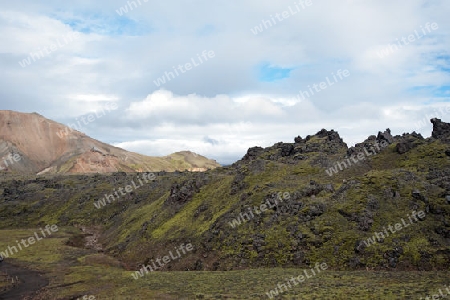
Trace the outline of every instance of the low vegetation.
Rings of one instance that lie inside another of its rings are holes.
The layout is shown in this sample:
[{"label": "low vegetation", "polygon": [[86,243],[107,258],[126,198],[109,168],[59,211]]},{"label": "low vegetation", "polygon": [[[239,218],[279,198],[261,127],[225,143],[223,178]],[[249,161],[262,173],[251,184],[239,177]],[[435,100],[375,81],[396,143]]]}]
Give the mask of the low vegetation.
[{"label": "low vegetation", "polygon": [[[231,166],[200,173],[180,172],[156,172],[154,180],[100,208],[94,206],[95,201],[128,185],[143,173],[123,173],[84,175],[27,177],[17,175],[3,177],[0,192],[1,248],[46,224],[56,224],[63,229],[58,234],[24,250],[12,259],[17,264],[46,272],[50,282],[43,295],[63,297],[77,295],[99,295],[100,299],[129,299],[138,295],[158,299],[259,299],[286,276],[308,268],[316,262],[327,263],[329,270],[300,286],[283,293],[283,297],[295,299],[301,295],[305,299],[346,299],[350,296],[362,299],[407,299],[445,284],[450,263],[450,191],[449,124],[440,123],[433,133],[437,138],[424,139],[415,134],[392,137],[389,131],[370,137],[364,142],[349,149],[336,132],[323,130],[304,139],[297,137],[294,143],[278,143],[268,148],[250,148],[244,158]],[[192,252],[164,266],[161,272],[151,273],[138,280],[132,278],[131,273],[182,244],[190,243],[195,247]],[[390,145],[378,153],[329,177],[326,169],[378,141],[386,141]],[[367,241],[390,225],[394,225],[414,212],[424,212],[425,217],[368,245]],[[273,203],[279,193],[289,195],[288,199],[263,212],[247,218],[238,227],[229,226],[232,221],[268,201]]]}]

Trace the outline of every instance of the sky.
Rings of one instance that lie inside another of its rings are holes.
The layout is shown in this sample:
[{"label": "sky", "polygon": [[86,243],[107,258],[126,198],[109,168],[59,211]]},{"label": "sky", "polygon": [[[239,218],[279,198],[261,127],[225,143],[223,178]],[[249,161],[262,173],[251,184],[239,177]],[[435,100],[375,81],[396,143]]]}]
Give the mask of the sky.
[{"label": "sky", "polygon": [[312,135],[323,128],[337,130],[349,147],[389,127],[394,135],[415,131],[429,138],[432,128],[429,118],[436,117],[450,123],[450,0],[348,0],[208,1],[100,0],[59,1],[53,0],[3,2],[0,14],[0,109],[37,113],[63,124],[81,124],[81,131],[94,138],[134,152],[155,156],[163,156],[177,151],[190,150],[227,165],[243,157],[249,147],[258,146],[266,147],[278,142],[294,142],[294,137]]}]

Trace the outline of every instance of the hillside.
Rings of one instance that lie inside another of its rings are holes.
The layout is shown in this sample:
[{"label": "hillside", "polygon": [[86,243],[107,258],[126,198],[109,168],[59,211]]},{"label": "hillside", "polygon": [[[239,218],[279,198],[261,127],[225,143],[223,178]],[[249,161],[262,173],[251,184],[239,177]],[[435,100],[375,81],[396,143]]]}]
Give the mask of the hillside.
[{"label": "hillside", "polygon": [[125,172],[160,171],[171,171],[182,170],[203,171],[220,166],[217,162],[195,154],[187,151],[175,153],[165,157],[151,157],[131,152],[97,141],[78,131],[70,129],[66,126],[50,120],[36,113],[29,114],[10,111],[0,111],[0,171],[23,174],[73,174]]},{"label": "hillside", "polygon": [[[317,261],[325,262],[333,269],[349,270],[358,269],[421,270],[449,269],[450,263],[450,144],[450,125],[434,118],[432,137],[426,139],[415,133],[392,136],[389,129],[349,149],[336,132],[324,130],[306,138],[296,137],[294,143],[279,143],[267,148],[252,147],[242,159],[229,167],[212,170],[203,173],[157,172],[153,180],[115,201],[98,208],[94,204],[107,194],[136,180],[140,174],[115,173],[111,175],[40,176],[17,180],[4,179],[0,193],[0,226],[5,229],[56,224],[60,226],[82,226],[99,230],[99,239],[104,253],[122,261],[129,270],[136,270],[142,265],[182,243],[195,245],[195,250],[184,258],[170,264],[169,270],[226,270],[261,267],[306,267]],[[72,240],[72,245],[82,246],[82,235]],[[402,223],[402,228],[392,231],[387,226]],[[337,168],[330,177],[330,167]],[[262,204],[267,204],[263,212]]]},{"label": "hillside", "polygon": [[[376,298],[391,299],[406,298],[432,292],[447,282],[450,263],[450,124],[434,118],[432,137],[425,138],[415,133],[392,136],[389,129],[369,137],[361,143],[349,148],[334,130],[322,130],[311,136],[295,138],[292,143],[281,142],[267,148],[255,147],[249,149],[242,159],[230,166],[198,173],[186,172],[115,172],[111,174],[60,174],[28,175],[0,174],[0,245],[4,253],[12,241],[29,236],[35,228],[43,228],[48,224],[56,224],[61,230],[56,236],[5,259],[5,263],[13,262],[45,273],[50,282],[37,299],[68,299],[85,295],[82,291],[112,299],[127,299],[137,292],[140,296],[155,299],[178,299],[189,290],[190,299],[215,299],[229,296],[231,291],[241,299],[266,298],[266,291],[288,276],[313,267],[318,263],[327,264],[328,270],[301,288],[308,291],[310,299],[334,295],[336,299],[347,299],[349,295],[367,296],[367,291]],[[181,249],[191,244],[192,249],[159,268],[156,276],[145,273],[141,266],[154,267],[156,260]],[[190,152],[174,153],[174,158],[196,163],[197,155]],[[158,272],[178,270],[201,271],[207,270],[217,272],[186,274],[175,272]],[[242,276],[254,282],[245,295],[238,291],[248,285]],[[177,279],[190,281],[193,285],[189,288],[174,283]],[[297,297],[301,293],[293,289],[285,294]],[[318,288],[324,285],[329,288],[316,294]],[[362,283],[362,287],[355,289],[354,281]]]}]

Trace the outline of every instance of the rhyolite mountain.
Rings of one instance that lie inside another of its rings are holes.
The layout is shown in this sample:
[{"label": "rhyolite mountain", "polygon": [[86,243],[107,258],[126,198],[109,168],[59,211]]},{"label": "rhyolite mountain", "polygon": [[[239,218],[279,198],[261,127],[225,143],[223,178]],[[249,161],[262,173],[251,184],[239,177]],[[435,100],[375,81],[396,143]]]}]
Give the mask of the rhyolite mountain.
[{"label": "rhyolite mountain", "polygon": [[173,171],[180,170],[203,171],[220,166],[217,162],[188,151],[182,151],[163,157],[151,157],[131,152],[103,143],[64,125],[45,118],[37,113],[22,113],[11,111],[0,111],[0,170],[24,174],[45,174],[106,173],[122,171],[126,172],[147,171]]},{"label": "rhyolite mountain", "polygon": [[[110,174],[36,176],[18,179],[1,178],[0,199],[0,227],[5,228],[37,227],[47,224],[93,228],[99,231],[102,254],[113,256],[121,261],[125,269],[136,270],[153,259],[164,256],[182,243],[190,243],[195,247],[191,253],[167,265],[164,270],[224,270],[280,266],[305,268],[324,261],[333,269],[448,270],[450,266],[450,124],[434,118],[432,137],[425,138],[415,133],[392,136],[390,129],[369,137],[361,143],[349,148],[335,131],[325,129],[305,138],[297,137],[290,143],[281,142],[267,148],[251,147],[243,158],[232,165],[200,173],[180,172],[156,172],[154,180],[98,210],[93,204],[106,194],[135,180],[139,174],[121,172]],[[326,170],[382,142],[389,145],[330,176]],[[273,203],[280,194],[290,194],[290,198],[233,226],[232,222],[254,208],[269,202]],[[403,218],[409,225],[369,245],[364,242],[389,226],[401,223]],[[83,246],[84,233],[80,232],[66,243],[73,246]],[[408,218],[414,212],[424,212],[425,217],[410,224]]]}]

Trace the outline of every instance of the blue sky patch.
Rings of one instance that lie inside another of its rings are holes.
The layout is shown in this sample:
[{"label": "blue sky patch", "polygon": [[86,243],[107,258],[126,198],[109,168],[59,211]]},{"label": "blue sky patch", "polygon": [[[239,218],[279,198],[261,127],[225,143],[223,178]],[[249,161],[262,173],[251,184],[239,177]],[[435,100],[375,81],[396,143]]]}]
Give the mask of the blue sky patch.
[{"label": "blue sky patch", "polygon": [[433,72],[441,72],[450,73],[450,54],[442,53],[443,52],[439,53],[436,53],[422,54],[422,56],[429,66],[433,68]]},{"label": "blue sky patch", "polygon": [[437,55],[435,59],[435,64],[437,65],[437,69],[441,71],[450,73],[450,55]]},{"label": "blue sky patch", "polygon": [[435,89],[433,93],[435,97],[450,97],[450,86],[440,86]]},{"label": "blue sky patch", "polygon": [[87,34],[93,33],[95,34],[111,36],[141,36],[151,32],[151,27],[143,22],[132,19],[125,16],[106,15],[91,13],[81,13],[68,15],[64,14],[51,16],[54,18],[71,27],[74,31],[78,31]]},{"label": "blue sky patch", "polygon": [[[435,98],[449,98],[450,100],[450,86],[416,86],[409,89],[408,88],[408,93],[416,95],[427,96]],[[429,104],[434,101],[430,101],[426,103]]]},{"label": "blue sky patch", "polygon": [[205,36],[210,35],[216,32],[216,28],[212,24],[208,24],[202,27],[197,30],[197,34],[200,36]]},{"label": "blue sky patch", "polygon": [[291,68],[284,68],[275,66],[268,63],[264,63],[259,66],[258,67],[258,76],[260,81],[265,82],[272,82],[284,79],[290,77],[290,72],[295,69]]}]

